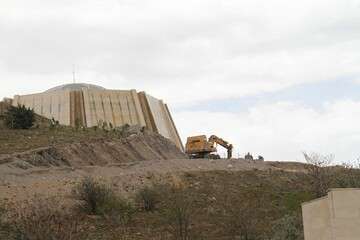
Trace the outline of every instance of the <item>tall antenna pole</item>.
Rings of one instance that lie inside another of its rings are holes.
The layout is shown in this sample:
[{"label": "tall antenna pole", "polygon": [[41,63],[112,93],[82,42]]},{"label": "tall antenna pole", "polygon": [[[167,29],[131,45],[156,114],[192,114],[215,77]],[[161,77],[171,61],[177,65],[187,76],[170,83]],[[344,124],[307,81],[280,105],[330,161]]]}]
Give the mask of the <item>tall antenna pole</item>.
[{"label": "tall antenna pole", "polygon": [[72,70],[73,76],[73,83],[75,84],[76,83],[75,72],[75,66],[73,63],[73,72]]}]

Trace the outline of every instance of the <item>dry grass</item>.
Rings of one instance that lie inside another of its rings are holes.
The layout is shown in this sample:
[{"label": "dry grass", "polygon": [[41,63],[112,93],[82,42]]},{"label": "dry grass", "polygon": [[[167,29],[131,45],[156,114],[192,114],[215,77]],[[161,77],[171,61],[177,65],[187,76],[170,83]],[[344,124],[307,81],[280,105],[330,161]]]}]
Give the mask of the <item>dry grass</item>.
[{"label": "dry grass", "polygon": [[62,127],[58,129],[42,128],[38,128],[26,130],[20,130],[0,129],[0,154],[8,154],[16,152],[20,152],[47,146],[54,144],[61,144],[72,143],[82,141],[87,141],[96,139],[107,138],[119,138],[118,134],[114,134],[112,131],[106,132],[99,130],[95,130],[91,128],[88,128],[84,130],[77,130],[73,128],[69,127]]},{"label": "dry grass", "polygon": [[86,235],[86,231],[80,227],[80,223],[84,221],[84,216],[73,211],[69,207],[64,205],[57,199],[47,199],[36,197],[19,206],[14,207],[8,211],[8,225],[11,226],[8,230],[8,234],[7,239],[22,240],[76,240],[84,238]]}]

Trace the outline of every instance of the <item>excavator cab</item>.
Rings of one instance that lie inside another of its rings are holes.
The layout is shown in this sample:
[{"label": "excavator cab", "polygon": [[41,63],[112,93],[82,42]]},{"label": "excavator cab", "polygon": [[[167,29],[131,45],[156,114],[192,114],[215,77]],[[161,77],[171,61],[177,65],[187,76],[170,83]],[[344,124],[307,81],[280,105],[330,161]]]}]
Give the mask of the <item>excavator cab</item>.
[{"label": "excavator cab", "polygon": [[218,159],[221,157],[220,156],[216,154],[212,154],[212,153],[217,152],[217,145],[220,145],[227,149],[228,157],[229,160],[232,156],[232,152],[233,146],[226,141],[214,135],[212,135],[209,139],[204,135],[199,135],[201,136],[196,136],[188,137],[187,140],[186,144],[185,149],[186,154],[188,154],[190,158],[209,158]]}]

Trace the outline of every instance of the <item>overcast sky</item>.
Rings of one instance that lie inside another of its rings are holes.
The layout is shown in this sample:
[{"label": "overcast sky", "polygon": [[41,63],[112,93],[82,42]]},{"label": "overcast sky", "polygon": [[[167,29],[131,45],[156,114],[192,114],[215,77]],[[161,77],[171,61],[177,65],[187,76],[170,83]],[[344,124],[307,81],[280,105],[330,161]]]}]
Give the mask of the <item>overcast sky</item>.
[{"label": "overcast sky", "polygon": [[189,135],[200,134],[216,134],[234,143],[236,154],[243,155],[250,150],[254,155],[261,154],[268,160],[302,160],[301,151],[335,154],[337,161],[354,160],[360,156],[360,0],[303,0],[299,1],[279,0],[153,0],[0,0],[0,98],[43,91],[53,86],[72,82],[72,67],[75,63],[78,82],[92,83],[113,89],[126,89],[133,88],[146,91],[156,97],[164,99],[169,104],[179,131],[184,139]]}]

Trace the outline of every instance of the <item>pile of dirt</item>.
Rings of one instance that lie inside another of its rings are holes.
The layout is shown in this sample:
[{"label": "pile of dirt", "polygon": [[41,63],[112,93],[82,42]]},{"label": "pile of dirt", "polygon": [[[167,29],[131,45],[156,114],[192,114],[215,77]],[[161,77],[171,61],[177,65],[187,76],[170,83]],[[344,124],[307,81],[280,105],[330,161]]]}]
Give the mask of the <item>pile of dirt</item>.
[{"label": "pile of dirt", "polygon": [[162,160],[186,158],[186,155],[182,152],[169,140],[158,134],[145,131],[131,135],[125,138],[116,139],[112,138],[105,138],[85,140],[73,143],[61,144],[57,144],[52,146],[39,148],[19,153],[7,154],[0,155],[0,164],[7,164],[14,167],[25,169],[33,167],[70,166],[70,167],[93,166],[104,166],[114,164],[133,162],[137,161],[158,160]]}]

